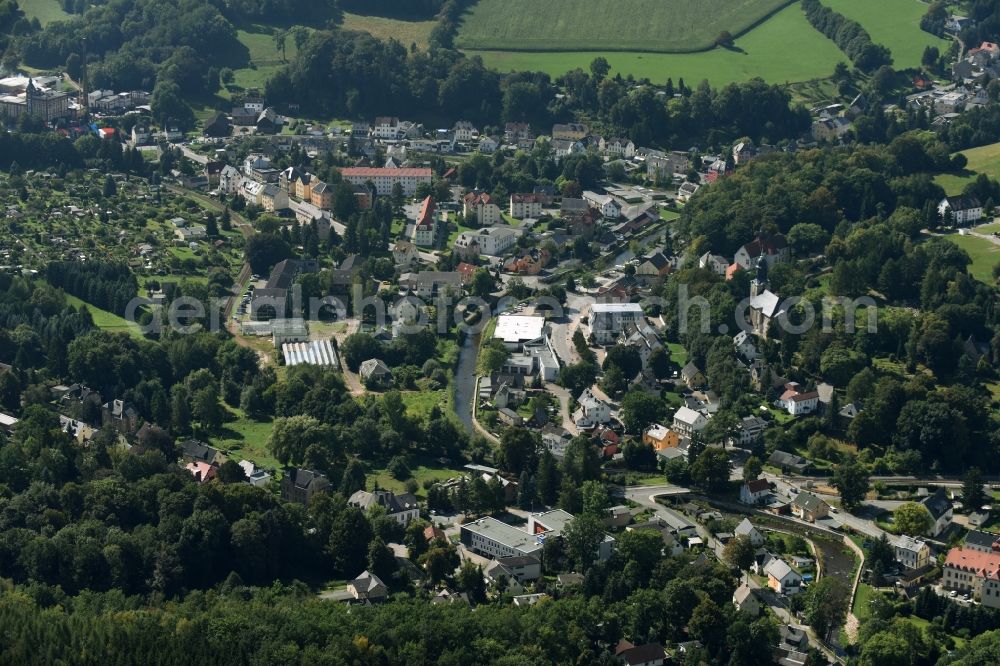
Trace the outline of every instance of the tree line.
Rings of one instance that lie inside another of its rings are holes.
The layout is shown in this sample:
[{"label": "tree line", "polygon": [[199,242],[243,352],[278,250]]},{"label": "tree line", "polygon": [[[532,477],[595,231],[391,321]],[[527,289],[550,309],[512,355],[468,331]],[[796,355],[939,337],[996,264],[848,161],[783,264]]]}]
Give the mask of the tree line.
[{"label": "tree line", "polygon": [[803,0],[802,6],[808,21],[820,32],[832,40],[860,70],[870,73],[884,65],[891,65],[893,61],[890,51],[884,45],[873,42],[870,35],[860,24],[825,6],[818,0]]},{"label": "tree line", "polygon": [[775,141],[798,136],[809,127],[808,111],[791,103],[787,92],[758,80],[726,86],[715,91],[706,82],[692,90],[679,81],[680,98],[660,97],[648,82],[640,86],[634,79],[608,76],[607,66],[596,59],[590,73],[577,69],[556,80],[569,94],[557,100],[552,79],[544,73],[523,72],[503,74],[487,69],[480,59],[443,49],[414,53],[393,39],[385,43],[367,34],[338,30],[315,30],[294,60],[267,83],[268,99],[291,101],[312,113],[344,117],[372,117],[393,108],[408,108],[408,117],[430,123],[448,123],[463,118],[497,130],[506,122],[527,122],[541,129],[582,112],[594,116],[608,133],[623,133],[641,145],[648,144],[689,146],[691,142],[732,141],[742,136]]},{"label": "tree line", "polygon": [[53,261],[46,267],[46,278],[50,284],[102,309],[124,316],[129,303],[138,294],[138,282],[128,266],[124,264],[96,261],[83,262],[69,261]]}]

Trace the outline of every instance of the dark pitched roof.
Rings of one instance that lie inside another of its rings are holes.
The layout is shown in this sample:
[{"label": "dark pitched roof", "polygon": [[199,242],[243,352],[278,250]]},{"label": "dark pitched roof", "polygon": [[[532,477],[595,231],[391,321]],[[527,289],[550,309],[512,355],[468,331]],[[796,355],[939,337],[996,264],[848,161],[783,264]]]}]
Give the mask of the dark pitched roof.
[{"label": "dark pitched roof", "polygon": [[942,489],[924,499],[921,502],[929,512],[932,518],[936,521],[947,513],[952,508],[950,502]]},{"label": "dark pitched roof", "polygon": [[297,468],[292,468],[288,473],[286,477],[295,487],[307,490],[322,490],[331,486],[326,476],[318,472]]},{"label": "dark pitched roof", "polygon": [[818,509],[823,502],[819,497],[807,492],[801,492],[794,498],[794,504],[806,510],[811,511]]},{"label": "dark pitched roof", "polygon": [[769,483],[766,479],[757,479],[748,482],[746,484],[750,492],[755,493],[771,489]]},{"label": "dark pitched roof", "polygon": [[665,652],[660,644],[654,642],[636,646],[621,651],[618,655],[626,664],[642,664],[657,660],[661,660],[665,658]]},{"label": "dark pitched roof", "polygon": [[540,560],[537,557],[529,555],[517,556],[498,558],[499,563],[508,567],[517,567],[528,566],[536,564],[540,564]]},{"label": "dark pitched roof", "polygon": [[194,460],[210,463],[215,461],[218,451],[204,443],[193,439],[185,440],[181,445],[182,453],[183,457],[190,458]]},{"label": "dark pitched roof", "polygon": [[954,211],[963,211],[982,207],[981,203],[975,196],[967,195],[961,196],[951,196],[946,198],[949,205]]},{"label": "dark pitched roof", "polygon": [[979,530],[973,530],[967,533],[965,541],[965,546],[976,546],[982,548],[992,548],[993,544],[1000,540],[1000,536]]}]

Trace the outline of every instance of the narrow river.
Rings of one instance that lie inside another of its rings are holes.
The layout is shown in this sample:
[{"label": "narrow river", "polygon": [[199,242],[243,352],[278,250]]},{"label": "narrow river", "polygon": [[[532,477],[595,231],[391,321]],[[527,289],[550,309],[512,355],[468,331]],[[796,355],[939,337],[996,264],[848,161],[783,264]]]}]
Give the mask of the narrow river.
[{"label": "narrow river", "polygon": [[479,344],[480,334],[466,336],[460,351],[454,379],[454,403],[457,414],[469,434],[474,434],[474,429],[472,423],[472,401],[475,394],[477,353]]}]

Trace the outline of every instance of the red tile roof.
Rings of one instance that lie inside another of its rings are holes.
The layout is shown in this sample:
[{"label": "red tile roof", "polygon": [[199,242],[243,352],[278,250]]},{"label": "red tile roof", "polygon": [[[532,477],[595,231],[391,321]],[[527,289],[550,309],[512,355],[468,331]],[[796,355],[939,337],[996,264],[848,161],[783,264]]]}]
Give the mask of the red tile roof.
[{"label": "red tile roof", "polygon": [[474,206],[491,204],[492,198],[489,193],[481,192],[469,192],[464,197],[464,202],[469,205]]},{"label": "red tile roof", "polygon": [[963,548],[952,548],[948,553],[945,563],[945,567],[950,567],[972,572],[980,577],[1000,580],[1000,554],[991,552],[984,552]]},{"label": "red tile roof", "polygon": [[433,226],[435,209],[435,204],[431,196],[427,196],[422,203],[421,208],[417,217],[417,227]]}]

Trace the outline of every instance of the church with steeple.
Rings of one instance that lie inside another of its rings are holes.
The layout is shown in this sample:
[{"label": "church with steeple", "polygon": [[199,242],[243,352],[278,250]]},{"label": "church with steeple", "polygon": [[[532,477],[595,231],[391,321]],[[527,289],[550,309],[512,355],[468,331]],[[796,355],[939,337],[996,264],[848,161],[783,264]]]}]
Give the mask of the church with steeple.
[{"label": "church with steeple", "polygon": [[772,322],[785,313],[780,308],[780,297],[769,290],[770,283],[767,276],[768,264],[765,256],[761,255],[757,259],[755,275],[750,284],[750,297],[749,316],[752,333],[763,339],[767,339]]}]

